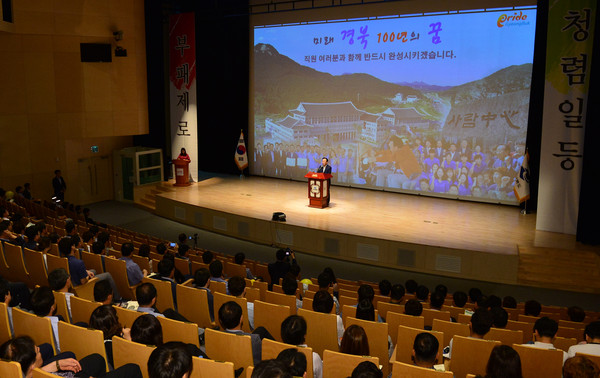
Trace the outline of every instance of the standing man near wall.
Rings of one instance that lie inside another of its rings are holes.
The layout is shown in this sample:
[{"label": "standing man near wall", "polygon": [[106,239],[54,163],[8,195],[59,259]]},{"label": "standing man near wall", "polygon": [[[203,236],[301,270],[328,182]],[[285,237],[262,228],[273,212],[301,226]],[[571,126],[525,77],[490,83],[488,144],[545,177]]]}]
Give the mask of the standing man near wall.
[{"label": "standing man near wall", "polygon": [[66,184],[63,178],[62,179],[61,171],[59,170],[54,170],[55,176],[52,180],[52,184],[54,191],[54,196],[62,202],[64,202],[64,193],[66,190]]}]

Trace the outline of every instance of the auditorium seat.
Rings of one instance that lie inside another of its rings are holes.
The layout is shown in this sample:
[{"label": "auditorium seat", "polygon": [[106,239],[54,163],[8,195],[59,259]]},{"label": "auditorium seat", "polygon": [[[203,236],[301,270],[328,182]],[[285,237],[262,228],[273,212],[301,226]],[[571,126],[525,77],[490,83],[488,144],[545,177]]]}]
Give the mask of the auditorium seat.
[{"label": "auditorium seat", "polygon": [[55,343],[50,319],[45,317],[39,317],[36,315],[16,308],[12,308],[14,335],[30,335],[36,344],[39,345],[43,343],[47,343],[51,345],[56,355],[58,351],[57,345]]},{"label": "auditorium seat", "polygon": [[[55,256],[51,254],[46,254],[47,270],[49,272],[51,272],[56,269],[62,268],[69,272],[69,268],[68,261],[66,257],[61,257]],[[78,283],[73,283],[76,284],[80,284]]]},{"label": "auditorium seat", "polygon": [[528,342],[533,340],[533,324],[526,322],[522,322],[509,320],[506,325],[506,329],[513,330],[521,330],[523,333],[523,343],[528,343]]},{"label": "auditorium seat", "polygon": [[470,327],[465,324],[451,322],[438,319],[433,319],[432,330],[441,332],[444,334],[443,347],[448,346],[452,338],[457,335],[466,337],[470,336]]},{"label": "auditorium seat", "polygon": [[433,309],[431,309],[423,308],[422,315],[424,317],[425,321],[425,326],[428,327],[432,327],[434,318],[435,319],[437,319],[450,322],[450,312],[446,311],[440,311]]},{"label": "auditorium seat", "polygon": [[379,360],[377,357],[365,356],[359,356],[341,353],[330,350],[325,350],[323,358],[323,377],[330,378],[343,378],[350,377],[355,367],[363,361],[368,361],[373,363],[377,366],[379,366]]},{"label": "auditorium seat", "polygon": [[424,330],[424,318],[421,316],[415,316],[397,313],[388,311],[386,321],[388,324],[388,333],[391,338],[394,345],[396,345],[398,333],[398,326],[402,325],[404,326],[422,330]]},{"label": "auditorium seat", "polygon": [[198,289],[178,284],[176,290],[178,298],[178,312],[187,319],[195,323],[202,328],[207,328],[216,326],[216,324],[211,321],[208,304],[207,293],[204,289]]},{"label": "auditorium seat", "polygon": [[363,320],[352,317],[348,317],[346,320],[346,328],[352,325],[357,325],[362,327],[365,331],[367,335],[370,353],[373,356],[378,357],[385,377],[389,374],[389,356],[388,333],[388,323],[381,323],[374,321]]},{"label": "auditorium seat", "polygon": [[4,254],[6,263],[9,267],[6,278],[10,281],[15,282],[22,282],[26,284],[30,289],[34,289],[34,285],[26,268],[21,247],[19,246],[8,243],[4,243]]},{"label": "auditorium seat", "polygon": [[6,304],[0,301],[0,345],[6,341],[12,338],[12,333],[11,333]]},{"label": "auditorium seat", "polygon": [[69,323],[71,322],[71,317],[68,308],[66,300],[65,293],[61,292],[53,291],[54,298],[55,300],[56,310],[56,314],[62,316],[64,320],[65,321]]},{"label": "auditorium seat", "polygon": [[106,272],[108,272],[112,275],[113,279],[122,298],[126,300],[135,300],[135,286],[130,286],[128,280],[125,261],[107,257],[105,260],[105,264]]},{"label": "auditorium seat", "polygon": [[17,362],[13,361],[8,361],[0,360],[0,377],[22,377],[21,365]]},{"label": "auditorium seat", "polygon": [[147,366],[147,362],[152,352],[156,348],[153,346],[149,346],[130,341],[117,336],[113,336],[112,341],[113,352],[114,368],[117,368],[129,363],[138,364],[141,370],[143,378],[149,378]]},{"label": "auditorium seat", "polygon": [[[150,266],[150,262],[149,258],[133,254],[130,256],[133,262],[134,262],[143,270],[145,269],[148,273],[149,274],[153,272],[153,270]],[[154,271],[157,271],[157,267],[154,267]]]},{"label": "auditorium seat", "polygon": [[487,340],[491,340],[500,341],[504,345],[512,346],[515,344],[523,344],[523,331],[519,330],[515,330],[495,328],[492,327],[488,333],[483,338]]},{"label": "auditorium seat", "polygon": [[523,378],[536,378],[540,377],[549,378],[559,378],[562,376],[563,356],[563,351],[559,350],[540,349],[525,345],[514,345],[513,347],[517,352],[521,358],[522,370],[522,374]]},{"label": "auditorium seat", "polygon": [[78,322],[84,322],[89,324],[91,314],[97,307],[101,306],[101,303],[92,301],[76,296],[72,296],[70,300],[71,306],[71,315],[72,323],[74,324]]},{"label": "auditorium seat", "polygon": [[282,341],[281,334],[281,323],[289,316],[293,314],[289,306],[274,304],[258,300],[254,302],[254,327],[257,328],[261,326],[267,329],[272,336],[278,341]]},{"label": "auditorium seat", "polygon": [[59,339],[62,351],[68,351],[72,352],[80,359],[91,354],[96,353],[100,354],[106,362],[108,370],[108,364],[103,334],[102,330],[89,329],[59,321],[58,326]]},{"label": "auditorium seat", "polygon": [[32,283],[34,285],[43,286],[48,285],[47,274],[43,253],[26,248],[24,248],[23,251],[24,260]]},{"label": "auditorium seat", "polygon": [[296,296],[283,294],[267,291],[265,294],[265,302],[281,305],[288,306],[290,309],[291,314],[296,314],[297,310],[296,305]]},{"label": "auditorium seat", "polygon": [[398,362],[393,362],[392,371],[392,378],[453,378],[453,373],[448,371],[444,372],[436,371],[432,369],[420,367],[410,364]]},{"label": "auditorium seat", "polygon": [[159,280],[147,277],[142,278],[142,283],[149,283],[153,284],[157,292],[157,296],[155,306],[159,312],[163,312],[168,309],[172,309],[176,310],[173,297],[171,283],[172,282]]},{"label": "auditorium seat", "polygon": [[400,314],[404,314],[404,305],[394,304],[388,302],[384,302],[380,301],[381,302],[378,302],[376,307],[379,313],[382,318],[387,320],[387,312],[390,311]]},{"label": "auditorium seat", "polygon": [[157,318],[161,324],[163,332],[163,342],[176,341],[180,341],[188,344],[192,344],[200,347],[198,335],[198,326],[194,323],[190,323],[171,319],[164,317],[157,317]]},{"label": "auditorium seat", "polygon": [[338,350],[337,321],[337,315],[333,314],[324,314],[302,308],[298,310],[298,315],[304,317],[307,323],[307,327],[306,344],[310,347],[323,358],[323,351],[327,349],[332,350]]},{"label": "auditorium seat", "polygon": [[[242,329],[245,332],[250,333],[251,331],[248,317],[247,302],[246,298],[240,298],[229,295],[223,294],[219,292],[213,292],[214,302],[214,311],[215,319],[218,320],[218,312],[222,305],[230,301],[234,301],[239,304],[242,309],[243,316]],[[213,283],[211,281],[211,289]]]},{"label": "auditorium seat", "polygon": [[200,358],[194,356],[192,357],[193,367],[192,373],[189,378],[210,378],[214,377],[225,378],[234,378],[234,364],[231,362],[220,361],[216,361],[208,359]]},{"label": "auditorium seat", "polygon": [[113,305],[113,308],[115,308],[120,324],[125,328],[130,328],[137,317],[143,315],[144,313],[127,309],[122,307]]},{"label": "auditorium seat", "polygon": [[313,365],[312,348],[308,347],[301,347],[292,345],[277,341],[267,339],[263,339],[262,344],[262,360],[275,359],[281,351],[291,348],[294,348],[303,353],[306,357],[307,363],[306,378],[313,378]]},{"label": "auditorium seat", "polygon": [[455,336],[453,339],[452,353],[450,363],[450,370],[454,373],[455,377],[464,377],[469,373],[474,374],[485,375],[487,363],[492,350],[496,345],[500,345],[500,341],[491,341],[467,337]]},{"label": "auditorium seat", "polygon": [[253,359],[251,339],[250,335],[244,335],[218,331],[210,329],[205,329],[205,341],[206,353],[211,359],[219,361],[229,361],[233,363],[236,370],[240,368],[245,368],[249,366],[253,366]]},{"label": "auditorium seat", "polygon": [[567,338],[574,338],[579,342],[583,341],[584,339],[584,331],[581,329],[572,328],[564,327],[559,326],[557,331],[556,336]]},{"label": "auditorium seat", "polygon": [[573,338],[568,338],[557,336],[553,339],[553,341],[552,342],[556,349],[560,349],[564,351],[568,351],[569,347],[570,347],[577,344],[577,339]]},{"label": "auditorium seat", "polygon": [[412,363],[412,354],[414,342],[417,335],[424,332],[434,335],[438,341],[439,345],[439,349],[438,353],[441,355],[444,347],[443,343],[444,337],[443,333],[436,331],[426,331],[422,329],[418,329],[399,325],[397,335],[397,343],[395,346],[395,351],[391,360],[409,364]]}]

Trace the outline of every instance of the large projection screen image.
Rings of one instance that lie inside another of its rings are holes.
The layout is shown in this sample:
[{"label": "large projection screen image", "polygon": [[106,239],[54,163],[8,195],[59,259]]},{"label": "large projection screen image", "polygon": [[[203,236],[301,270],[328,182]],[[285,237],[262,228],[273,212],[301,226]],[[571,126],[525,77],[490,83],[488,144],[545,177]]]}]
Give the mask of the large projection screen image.
[{"label": "large projection screen image", "polygon": [[355,18],[253,26],[252,119],[251,174],[299,180],[309,171],[316,171],[323,156],[329,159],[333,175],[332,184],[508,204],[518,204],[513,191],[514,180],[521,167],[525,150],[534,46],[536,13],[536,6]]}]

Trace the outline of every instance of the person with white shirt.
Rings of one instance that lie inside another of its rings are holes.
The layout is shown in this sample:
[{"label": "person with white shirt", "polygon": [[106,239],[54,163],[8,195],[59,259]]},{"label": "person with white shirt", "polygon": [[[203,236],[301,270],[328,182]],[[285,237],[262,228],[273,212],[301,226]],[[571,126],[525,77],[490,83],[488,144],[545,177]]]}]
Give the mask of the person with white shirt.
[{"label": "person with white shirt", "polygon": [[578,353],[600,356],[600,321],[595,321],[588,324],[585,328],[584,332],[585,338],[585,342],[575,345],[570,347],[567,354],[569,358],[574,357]]},{"label": "person with white shirt", "polygon": [[[301,316],[295,315],[291,315],[284,320],[281,324],[281,336],[284,343],[301,347],[307,347],[305,339],[307,331],[307,324],[305,319]],[[313,360],[313,376],[316,378],[322,378],[323,374],[323,363],[318,353],[314,352],[312,353]]]},{"label": "person with white shirt", "polygon": [[37,316],[49,318],[51,322],[54,340],[57,352],[60,352],[60,343],[58,329],[58,323],[62,317],[56,316],[56,309],[57,309],[54,296],[52,290],[46,286],[35,288],[31,295],[31,303],[33,311]]},{"label": "person with white shirt", "polygon": [[[558,323],[554,320],[547,317],[543,317],[535,321],[534,328],[534,334],[533,332],[534,344],[526,344],[529,346],[541,349],[545,349],[556,350],[552,342],[558,330]],[[567,353],[563,351],[563,365],[568,357]]]}]

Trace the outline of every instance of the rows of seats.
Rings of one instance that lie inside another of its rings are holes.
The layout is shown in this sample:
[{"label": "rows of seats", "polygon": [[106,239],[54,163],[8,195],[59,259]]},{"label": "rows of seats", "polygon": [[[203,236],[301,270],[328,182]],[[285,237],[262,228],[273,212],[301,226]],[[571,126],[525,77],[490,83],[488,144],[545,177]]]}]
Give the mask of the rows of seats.
[{"label": "rows of seats", "polygon": [[[477,305],[469,302],[465,307],[455,307],[450,294],[441,309],[431,309],[427,301],[422,302],[423,310],[421,316],[405,315],[404,305],[408,300],[416,298],[414,294],[406,294],[400,304],[391,304],[387,295],[376,294],[372,302],[385,323],[370,322],[353,317],[359,286],[368,284],[379,294],[379,284],[371,282],[337,279],[337,291],[345,327],[355,323],[362,326],[368,334],[372,357],[344,355],[338,352],[338,341],[335,329],[335,314],[323,314],[312,311],[310,300],[319,289],[317,284],[299,285],[296,296],[283,294],[281,286],[274,282],[272,291],[268,289],[270,279],[267,264],[246,259],[244,267],[234,263],[232,256],[210,251],[224,263],[226,276],[245,275],[246,266],[256,275],[264,277],[265,281],[247,280],[246,298],[228,297],[226,284],[211,286],[215,299],[215,309],[227,301],[235,300],[245,309],[247,300],[255,305],[255,326],[265,326],[276,340],[263,340],[263,359],[274,357],[276,352],[291,346],[281,343],[280,324],[290,314],[302,315],[308,323],[307,348],[299,348],[303,353],[316,352],[323,358],[324,377],[346,377],[360,361],[371,361],[393,376],[446,376],[442,373],[423,372],[412,365],[412,343],[418,333],[429,332],[437,338],[441,349],[454,339],[453,357],[449,368],[456,377],[485,373],[485,364],[492,348],[499,344],[512,346],[521,354],[525,378],[543,366],[548,376],[559,376],[562,363],[556,364],[558,354],[547,353],[520,345],[531,341],[533,323],[543,315],[559,322],[559,332],[555,341],[557,348],[565,350],[582,340],[585,323],[598,319],[598,312],[587,311],[585,322],[573,322],[569,320],[566,307],[544,306],[538,317],[524,314],[524,303],[517,304],[516,309],[506,308],[510,318],[505,329],[493,328],[483,341],[469,338],[470,311]],[[194,377],[233,376],[234,369],[252,366],[251,352],[232,357],[231,350],[249,350],[249,338],[239,337],[234,340],[224,340],[225,334],[212,330],[218,325],[209,317],[206,291],[194,289],[192,279],[178,284],[176,292],[179,312],[193,323],[186,323],[168,319],[161,319],[165,341],[174,340],[200,345],[193,329],[200,327],[206,329],[206,353],[215,360],[228,362],[194,359]],[[100,304],[93,302],[93,282],[73,288],[77,296],[71,297],[71,317],[60,294],[55,295],[59,310],[66,322],[59,325],[59,339],[72,341],[65,344],[79,356],[103,350],[102,332],[73,326],[78,321],[88,321],[91,313]],[[57,268],[69,269],[66,259],[58,256],[57,249],[53,247],[45,256],[40,252],[22,248],[3,242],[0,249],[0,273],[12,281],[26,283],[30,288],[47,284],[47,273]],[[138,249],[146,243],[151,249],[150,257],[134,256],[139,265],[150,270],[162,259],[155,246],[168,241],[108,225],[107,230],[113,243],[109,255],[120,257],[119,245],[130,242]],[[38,342],[54,343],[49,325],[44,319],[17,309],[13,309],[14,335],[29,333]],[[115,368],[131,361],[138,363],[145,374],[144,365],[153,348],[115,337]],[[106,270],[112,274],[121,292],[127,299],[135,299],[135,291],[128,285],[125,267],[118,260],[106,258]],[[196,269],[208,267],[201,259],[206,250],[196,249],[190,255],[190,261],[174,258],[184,274],[192,274]],[[158,291],[158,310],[174,307],[172,293],[166,282],[146,278],[145,281],[153,283]],[[41,219],[25,211],[31,222],[43,220],[54,231],[64,229],[64,217],[42,213]],[[0,302],[0,343],[12,337],[4,305]],[[128,328],[141,313],[115,306],[122,324]],[[104,270],[93,253],[81,251],[79,257],[99,272]],[[391,360],[387,355],[388,335],[395,347]],[[77,227],[79,232],[87,231],[90,226],[78,218]],[[303,308],[296,308],[296,297],[303,298]],[[3,363],[0,369],[11,369],[15,364]],[[23,213],[23,208],[11,206],[14,211]],[[239,342],[239,348],[230,347]]]}]

